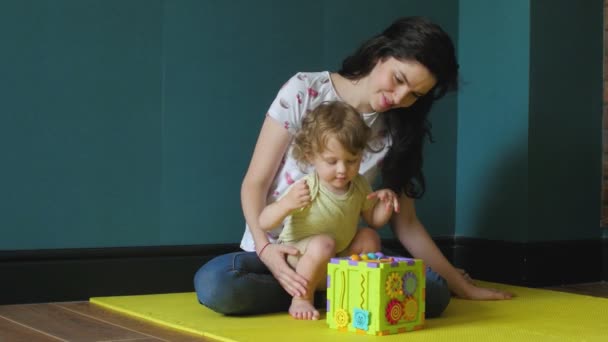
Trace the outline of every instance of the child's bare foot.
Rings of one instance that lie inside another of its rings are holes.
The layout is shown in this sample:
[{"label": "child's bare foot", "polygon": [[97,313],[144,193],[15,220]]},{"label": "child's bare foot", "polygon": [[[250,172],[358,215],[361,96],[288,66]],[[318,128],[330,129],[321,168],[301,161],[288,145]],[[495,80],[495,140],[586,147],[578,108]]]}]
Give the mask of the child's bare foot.
[{"label": "child's bare foot", "polygon": [[289,310],[290,315],[296,319],[303,320],[318,320],[320,316],[319,311],[315,309],[314,305],[312,304],[312,300],[300,297],[294,296]]}]

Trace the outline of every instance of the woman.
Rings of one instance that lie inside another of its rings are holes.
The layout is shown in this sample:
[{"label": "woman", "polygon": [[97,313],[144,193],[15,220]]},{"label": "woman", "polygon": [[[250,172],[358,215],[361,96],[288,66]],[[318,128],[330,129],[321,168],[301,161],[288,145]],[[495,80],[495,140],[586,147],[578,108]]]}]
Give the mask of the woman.
[{"label": "woman", "polygon": [[[219,256],[201,267],[195,277],[195,286],[199,301],[215,311],[226,314],[252,314],[285,311],[289,307],[292,296],[305,296],[308,280],[295,272],[285,261],[287,255],[298,255],[298,250],[293,247],[273,243],[280,232],[280,228],[270,233],[262,231],[257,220],[264,207],[279,198],[288,186],[305,175],[297,166],[289,152],[292,138],[298,130],[303,117],[323,101],[343,101],[354,107],[372,129],[376,148],[364,155],[359,172],[371,181],[381,171],[383,186],[400,194],[399,203],[400,210],[392,217],[391,226],[398,239],[413,256],[423,260],[427,266],[426,317],[437,317],[449,304],[450,291],[462,298],[482,300],[511,298],[511,294],[497,290],[475,286],[465,273],[454,268],[442,254],[416,216],[414,199],[421,197],[426,189],[422,168],[422,149],[425,138],[430,137],[430,127],[427,118],[433,102],[457,87],[458,67],[451,39],[440,27],[422,17],[407,17],[396,20],[383,32],[364,43],[353,55],[346,58],[339,72],[297,73],[282,87],[269,110],[259,135],[249,168],[242,184],[241,199],[247,226],[241,245],[245,251]],[[372,228],[360,228],[349,248],[353,251],[380,251],[380,237]]]}]

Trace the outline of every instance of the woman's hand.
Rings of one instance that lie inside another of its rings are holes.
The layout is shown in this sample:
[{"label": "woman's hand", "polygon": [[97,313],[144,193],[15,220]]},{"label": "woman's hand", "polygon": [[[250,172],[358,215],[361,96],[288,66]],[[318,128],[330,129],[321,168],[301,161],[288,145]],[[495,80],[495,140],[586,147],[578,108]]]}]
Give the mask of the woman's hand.
[{"label": "woman's hand", "polygon": [[292,296],[298,296],[302,297],[306,295],[307,290],[308,280],[294,271],[286,262],[286,255],[298,256],[299,251],[296,247],[271,243],[270,245],[266,246],[260,256],[261,261],[266,265],[273,275],[279,282],[282,287]]},{"label": "woman's hand", "polygon": [[467,282],[473,285],[474,285],[473,280],[470,276],[464,269],[456,268],[455,268],[463,277]]},{"label": "woman's hand", "polygon": [[464,286],[460,289],[454,289],[452,290],[455,295],[460,298],[474,300],[498,300],[511,299],[515,295],[509,292],[492,288],[488,288],[480,287],[474,284],[472,279],[468,276],[464,270],[456,269],[465,273],[463,275],[467,281]]}]

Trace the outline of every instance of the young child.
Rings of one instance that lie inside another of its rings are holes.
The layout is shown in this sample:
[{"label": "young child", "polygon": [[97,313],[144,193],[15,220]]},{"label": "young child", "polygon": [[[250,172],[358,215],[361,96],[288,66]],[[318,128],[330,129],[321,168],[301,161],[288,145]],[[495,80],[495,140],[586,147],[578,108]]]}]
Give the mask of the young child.
[{"label": "young child", "polygon": [[372,193],[371,187],[365,178],[358,173],[364,150],[368,147],[371,131],[354,108],[342,102],[331,102],[320,105],[303,119],[301,128],[295,138],[291,153],[301,166],[313,167],[314,171],[292,185],[284,195],[276,201],[266,206],[259,216],[259,225],[266,231],[271,230],[283,223],[285,224],[277,242],[296,246],[300,251],[300,257],[289,256],[287,260],[297,273],[309,280],[305,297],[294,296],[288,312],[296,319],[316,320],[320,316],[313,303],[315,289],[324,289],[327,261],[336,255],[348,255],[374,251],[358,251],[350,248],[351,242],[355,236],[360,216],[372,227],[377,229],[387,223],[393,211],[398,212],[398,197],[392,190],[384,189]]}]

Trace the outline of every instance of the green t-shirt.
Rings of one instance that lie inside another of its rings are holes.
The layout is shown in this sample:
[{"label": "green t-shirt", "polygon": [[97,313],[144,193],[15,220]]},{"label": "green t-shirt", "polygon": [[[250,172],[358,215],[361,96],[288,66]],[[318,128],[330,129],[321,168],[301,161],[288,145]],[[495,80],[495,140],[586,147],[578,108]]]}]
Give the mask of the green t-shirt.
[{"label": "green t-shirt", "polygon": [[326,188],[320,183],[317,173],[313,172],[305,177],[311,196],[311,204],[304,208],[293,211],[285,220],[283,229],[277,241],[292,243],[314,235],[325,234],[332,236],[336,242],[336,252],[339,253],[348,247],[356,233],[361,212],[374,206],[375,200],[367,200],[367,196],[372,190],[366,179],[359,174],[352,180],[347,192],[341,195],[335,194]]}]

